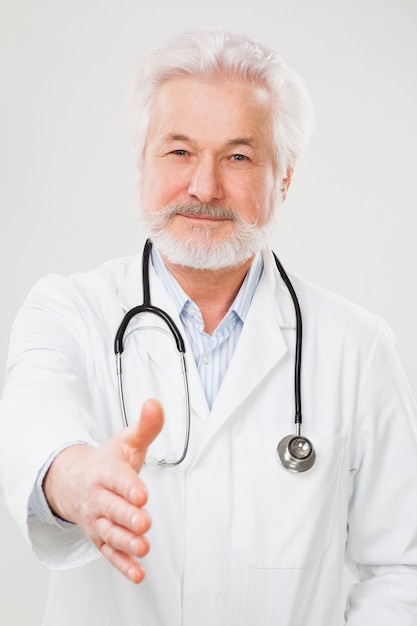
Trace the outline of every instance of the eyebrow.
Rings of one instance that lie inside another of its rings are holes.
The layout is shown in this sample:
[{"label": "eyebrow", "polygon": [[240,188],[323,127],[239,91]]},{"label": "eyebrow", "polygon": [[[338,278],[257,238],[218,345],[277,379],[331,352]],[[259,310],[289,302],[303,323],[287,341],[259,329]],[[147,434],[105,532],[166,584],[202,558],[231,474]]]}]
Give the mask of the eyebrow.
[{"label": "eyebrow", "polygon": [[231,147],[241,145],[253,146],[253,139],[250,137],[241,137],[239,138],[233,139],[229,141],[228,141],[226,145]]},{"label": "eyebrow", "polygon": [[185,135],[174,133],[173,134],[169,134],[166,139],[169,141],[193,141],[191,138]]}]

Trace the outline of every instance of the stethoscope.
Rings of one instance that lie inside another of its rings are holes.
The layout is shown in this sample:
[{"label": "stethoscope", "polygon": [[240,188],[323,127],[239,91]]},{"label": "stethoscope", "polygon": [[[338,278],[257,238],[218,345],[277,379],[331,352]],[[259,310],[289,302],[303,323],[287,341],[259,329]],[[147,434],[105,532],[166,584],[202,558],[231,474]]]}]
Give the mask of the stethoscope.
[{"label": "stethoscope", "polygon": [[[186,427],[182,454],[177,458],[171,458],[171,455],[159,460],[152,457],[146,457],[146,464],[167,467],[173,467],[179,465],[186,457],[189,444],[191,416],[188,379],[185,356],[185,344],[182,336],[177,326],[170,316],[163,310],[151,304],[149,277],[149,260],[152,247],[151,241],[147,240],[143,249],[142,264],[143,304],[133,308],[126,313],[117,331],[114,342],[114,350],[116,357],[116,366],[120,404],[124,427],[128,427],[122,380],[122,354],[124,350],[124,339],[127,327],[133,318],[143,313],[149,313],[157,316],[164,321],[175,341],[176,347],[180,357],[185,397]],[[296,334],[294,384],[295,410],[295,423],[296,433],[285,437],[280,441],[277,447],[277,452],[283,466],[291,472],[303,472],[311,468],[314,464],[316,455],[311,441],[301,434],[302,418],[301,395],[302,326],[302,316],[297,296],[289,278],[274,252],[273,254],[277,268],[290,294],[294,306],[296,318]]]}]

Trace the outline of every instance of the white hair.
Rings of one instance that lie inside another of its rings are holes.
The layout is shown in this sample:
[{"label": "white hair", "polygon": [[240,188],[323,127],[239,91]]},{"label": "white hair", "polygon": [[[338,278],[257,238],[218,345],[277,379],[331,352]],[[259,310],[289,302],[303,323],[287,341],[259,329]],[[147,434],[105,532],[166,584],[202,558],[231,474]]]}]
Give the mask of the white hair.
[{"label": "white hair", "polygon": [[297,159],[305,150],[312,127],[312,108],[309,96],[303,82],[298,75],[293,72],[273,50],[252,40],[248,37],[222,30],[197,30],[185,32],[171,38],[163,45],[148,55],[134,78],[132,85],[129,116],[133,134],[134,143],[140,165],[147,137],[151,108],[160,85],[171,78],[188,76],[211,80],[217,77],[239,79],[257,86],[264,86],[270,93],[274,116],[274,135],[277,173],[280,180],[284,178],[288,169],[293,167]]}]

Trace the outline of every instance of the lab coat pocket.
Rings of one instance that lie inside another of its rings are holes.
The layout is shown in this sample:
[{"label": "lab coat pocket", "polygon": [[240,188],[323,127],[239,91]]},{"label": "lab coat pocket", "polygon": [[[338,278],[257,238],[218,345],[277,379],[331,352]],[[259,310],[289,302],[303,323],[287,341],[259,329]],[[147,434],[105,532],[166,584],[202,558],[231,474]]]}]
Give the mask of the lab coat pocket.
[{"label": "lab coat pocket", "polygon": [[320,558],[330,541],[340,480],[345,438],[341,436],[324,436],[311,438],[317,454],[315,465],[308,471],[301,473],[292,473],[282,467],[270,437],[239,435],[234,448],[234,467],[233,536],[235,545],[249,566],[263,568],[298,568],[306,566]]}]

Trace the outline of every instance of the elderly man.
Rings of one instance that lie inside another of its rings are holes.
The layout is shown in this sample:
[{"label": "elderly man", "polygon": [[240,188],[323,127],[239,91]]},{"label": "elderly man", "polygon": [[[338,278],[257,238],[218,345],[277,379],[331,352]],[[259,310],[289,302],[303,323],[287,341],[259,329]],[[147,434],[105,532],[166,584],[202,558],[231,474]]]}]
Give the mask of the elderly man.
[{"label": "elderly man", "polygon": [[[294,278],[290,283],[267,245],[277,206],[285,199],[295,164],[307,141],[311,119],[309,99],[299,78],[270,50],[246,38],[219,31],[197,31],[178,36],[148,57],[134,85],[132,117],[139,160],[141,211],[148,237],[142,267],[140,256],[113,261],[90,273],[41,280],[30,294],[15,323],[9,356],[8,379],[2,403],[1,464],[8,504],[41,562],[53,571],[44,626],[138,626],[336,626],[340,623],[343,566],[346,558],[359,580],[350,594],[346,615],[348,626],[415,626],[417,622],[417,442],[414,406],[387,327],[370,313]],[[116,334],[118,377],[113,346]],[[301,434],[301,399],[305,410]]]}]

